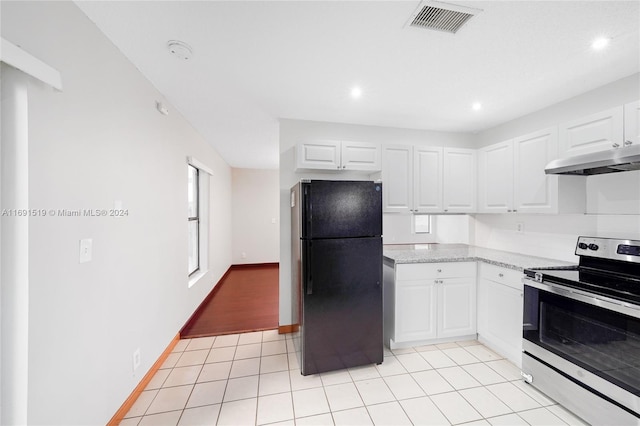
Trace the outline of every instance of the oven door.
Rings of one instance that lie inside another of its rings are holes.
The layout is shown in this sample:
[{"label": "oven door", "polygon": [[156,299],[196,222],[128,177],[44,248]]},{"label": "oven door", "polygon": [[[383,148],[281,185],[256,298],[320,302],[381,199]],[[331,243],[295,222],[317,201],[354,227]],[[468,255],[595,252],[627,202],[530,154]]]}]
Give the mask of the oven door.
[{"label": "oven door", "polygon": [[524,279],[523,350],[529,355],[576,383],[620,406],[638,417],[640,412],[640,307],[555,284],[537,282],[530,279]]}]

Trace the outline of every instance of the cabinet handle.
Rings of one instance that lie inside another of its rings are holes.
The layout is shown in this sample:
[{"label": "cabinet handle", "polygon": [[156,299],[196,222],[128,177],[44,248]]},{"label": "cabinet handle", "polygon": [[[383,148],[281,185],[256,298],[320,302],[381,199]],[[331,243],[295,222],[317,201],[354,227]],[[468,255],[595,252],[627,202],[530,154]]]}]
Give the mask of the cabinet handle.
[{"label": "cabinet handle", "polygon": [[624,146],[629,146],[633,144],[633,141],[629,140],[627,140],[624,142]]},{"label": "cabinet handle", "polygon": [[513,210],[511,211],[513,212],[517,212],[517,210],[515,209]]},{"label": "cabinet handle", "polygon": [[613,143],[612,146],[614,148],[619,148],[620,146],[620,144],[618,143]]},{"label": "cabinet handle", "polygon": [[499,273],[498,275],[500,278],[504,277],[504,274],[503,273]]}]

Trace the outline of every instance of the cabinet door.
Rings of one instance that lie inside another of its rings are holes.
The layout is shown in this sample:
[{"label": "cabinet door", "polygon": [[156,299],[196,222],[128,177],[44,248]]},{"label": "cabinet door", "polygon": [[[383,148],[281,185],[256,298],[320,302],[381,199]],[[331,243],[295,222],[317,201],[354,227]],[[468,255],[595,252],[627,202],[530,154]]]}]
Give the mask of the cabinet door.
[{"label": "cabinet door", "polygon": [[640,144],[640,101],[636,101],[625,105],[624,108],[624,137],[625,143],[631,142],[633,144]]},{"label": "cabinet door", "polygon": [[437,332],[438,338],[442,338],[471,335],[476,333],[476,287],[475,278],[449,278],[447,279],[439,280],[437,295],[438,301],[437,305],[438,309]]},{"label": "cabinet door", "polygon": [[521,366],[522,338],[522,324],[523,308],[522,291],[490,280],[482,280],[486,295],[484,299],[487,308],[486,312],[485,326],[479,328],[479,334],[485,338],[500,353],[518,365]]},{"label": "cabinet door", "polygon": [[355,142],[343,141],[341,145],[341,159],[342,169],[349,170],[378,171],[381,169],[381,157],[380,155],[381,149],[379,144],[360,142]]},{"label": "cabinet door", "polygon": [[480,149],[478,155],[478,211],[482,213],[501,213],[513,211],[513,141],[507,141],[499,143]]},{"label": "cabinet door", "polygon": [[443,178],[443,151],[442,147],[425,147],[415,146],[413,154],[414,160],[413,187],[413,199],[414,197],[413,211],[423,213],[430,212],[439,212],[443,210],[443,188],[442,184]]},{"label": "cabinet door", "polygon": [[559,157],[567,157],[601,151],[613,148],[614,143],[621,147],[623,143],[623,107],[620,106],[559,125],[560,139],[560,146]]},{"label": "cabinet door", "polygon": [[341,152],[340,147],[341,145],[339,141],[319,141],[315,142],[301,143],[296,146],[296,169],[312,169],[337,170],[341,168],[340,161]]},{"label": "cabinet door", "polygon": [[545,166],[551,161],[557,157],[557,128],[551,128],[514,139],[514,210],[523,213],[557,213],[558,199],[558,175],[545,175]]},{"label": "cabinet door", "polygon": [[476,189],[477,185],[476,181],[477,177],[476,168],[476,151],[468,149],[448,148],[444,148],[443,153],[444,158],[443,163],[444,172],[443,183],[443,196],[444,212],[475,212],[476,208]]},{"label": "cabinet door", "polygon": [[432,339],[436,337],[436,310],[435,283],[431,280],[421,280],[417,281],[397,281],[396,286],[395,329],[395,342],[417,341],[421,340]]},{"label": "cabinet door", "polygon": [[411,146],[400,146],[391,145],[383,147],[382,162],[383,198],[383,212],[408,212],[412,209],[413,159]]}]

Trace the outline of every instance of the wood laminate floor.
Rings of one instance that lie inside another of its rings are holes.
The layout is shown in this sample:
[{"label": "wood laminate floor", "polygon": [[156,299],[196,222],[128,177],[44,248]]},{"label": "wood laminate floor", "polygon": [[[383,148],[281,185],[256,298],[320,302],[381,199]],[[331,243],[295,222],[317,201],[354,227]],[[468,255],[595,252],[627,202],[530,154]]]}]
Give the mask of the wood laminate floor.
[{"label": "wood laminate floor", "polygon": [[279,267],[276,263],[265,265],[237,265],[233,266],[223,281],[218,284],[219,290],[201,306],[181,332],[181,338],[189,338],[274,329],[278,329],[278,297]]}]

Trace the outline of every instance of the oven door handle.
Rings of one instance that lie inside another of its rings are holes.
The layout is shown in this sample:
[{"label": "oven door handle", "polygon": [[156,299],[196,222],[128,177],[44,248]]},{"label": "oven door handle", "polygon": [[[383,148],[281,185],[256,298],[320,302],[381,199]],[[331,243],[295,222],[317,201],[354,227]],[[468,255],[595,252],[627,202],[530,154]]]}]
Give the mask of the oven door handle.
[{"label": "oven door handle", "polygon": [[553,283],[545,282],[538,282],[530,278],[526,277],[522,279],[524,285],[535,288],[539,290],[555,294],[595,306],[614,311],[619,313],[637,318],[640,318],[640,306],[634,305],[603,296],[590,294]]}]

